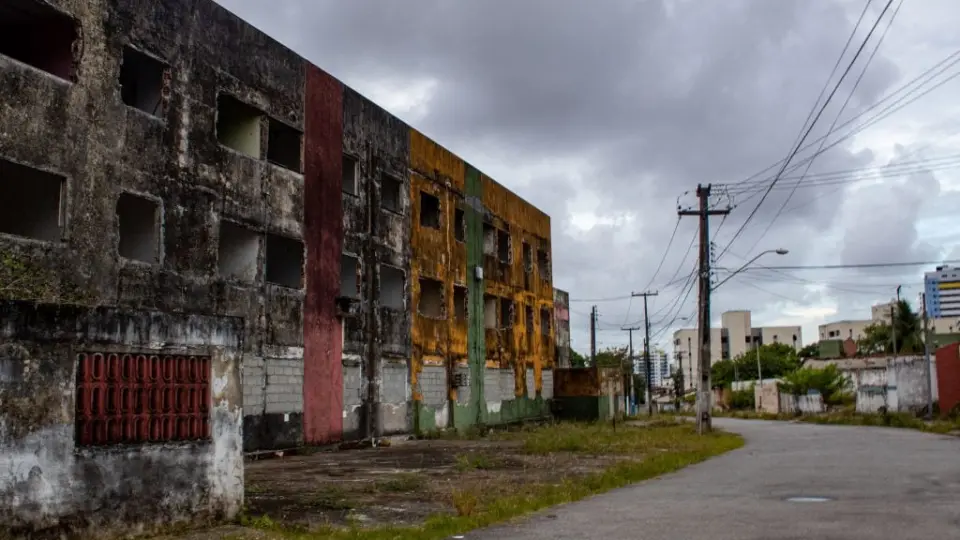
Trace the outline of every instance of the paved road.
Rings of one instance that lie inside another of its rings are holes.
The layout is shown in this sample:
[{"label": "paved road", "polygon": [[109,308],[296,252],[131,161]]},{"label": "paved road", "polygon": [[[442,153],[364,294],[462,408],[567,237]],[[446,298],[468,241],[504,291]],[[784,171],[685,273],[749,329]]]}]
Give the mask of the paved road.
[{"label": "paved road", "polygon": [[[747,442],[744,448],[660,478],[541,513],[523,522],[468,534],[469,540],[656,539],[762,540],[785,539],[823,540],[894,539],[960,539],[960,438],[926,434],[910,430],[715,419],[718,426],[743,434]],[[831,497],[829,502],[786,502],[787,497]]]}]

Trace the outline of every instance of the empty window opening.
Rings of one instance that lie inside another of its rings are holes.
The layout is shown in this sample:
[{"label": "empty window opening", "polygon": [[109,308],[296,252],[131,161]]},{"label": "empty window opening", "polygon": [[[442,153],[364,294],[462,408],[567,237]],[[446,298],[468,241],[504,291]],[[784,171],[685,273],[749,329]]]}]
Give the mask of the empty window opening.
[{"label": "empty window opening", "polygon": [[380,305],[391,309],[400,310],[404,310],[405,288],[405,274],[402,269],[386,265],[381,265],[380,270]]},{"label": "empty window opening", "polygon": [[35,0],[5,0],[0,7],[0,53],[6,56],[66,80],[73,80],[74,72],[73,44],[78,34],[76,22],[70,17],[43,2]]},{"label": "empty window opening", "polygon": [[62,206],[64,178],[56,175],[0,159],[0,232],[44,241],[60,241],[62,236],[63,216]]},{"label": "empty window opening", "polygon": [[163,82],[166,66],[161,62],[141,52],[126,46],[123,52],[123,57],[119,79],[122,101],[129,106],[155,116],[161,116],[163,112]]},{"label": "empty window opening", "polygon": [[221,277],[249,282],[255,281],[257,277],[258,259],[261,235],[250,229],[228,221],[221,221],[219,232],[218,263],[218,272]]},{"label": "empty window opening", "polygon": [[532,252],[532,246],[524,240],[522,246],[522,251],[523,263],[525,272],[530,273],[533,271]]},{"label": "empty window opening", "polygon": [[524,307],[525,313],[525,327],[528,333],[528,335],[532,335],[534,328],[534,311],[532,307],[528,305]]},{"label": "empty window opening", "polygon": [[497,231],[498,241],[497,239],[498,259],[504,263],[509,263],[511,260],[511,242],[509,233],[507,231],[499,230]]},{"label": "empty window opening", "polygon": [[515,315],[514,310],[514,305],[512,300],[505,298],[500,298],[500,304],[501,328],[511,328],[514,324]]},{"label": "empty window opening", "polygon": [[218,99],[217,128],[217,136],[220,143],[229,148],[255,158],[260,158],[261,148],[261,128],[263,113],[257,109],[240,101],[230,95],[220,95]]},{"label": "empty window opening", "polygon": [[454,302],[455,320],[459,323],[465,323],[468,318],[468,292],[466,287],[456,286],[454,288]]},{"label": "empty window opening", "polygon": [[465,215],[463,210],[459,208],[456,208],[454,218],[454,232],[455,240],[459,242],[464,242],[466,234]]},{"label": "empty window opening", "polygon": [[342,192],[352,195],[358,195],[358,174],[359,168],[357,159],[351,156],[343,155],[342,158]]},{"label": "empty window opening", "polygon": [[382,172],[381,177],[381,184],[380,188],[381,194],[381,207],[392,212],[401,213],[401,201],[402,183],[398,178]]},{"label": "empty window opening", "polygon": [[440,201],[438,197],[423,191],[420,191],[420,223],[421,227],[440,229]]},{"label": "empty window opening", "polygon": [[267,155],[267,161],[296,172],[301,172],[301,162],[302,132],[274,119],[270,119],[268,128]]},{"label": "empty window opening", "polygon": [[537,252],[538,272],[541,278],[546,280],[550,278],[550,262],[548,253],[544,250],[540,249]]},{"label": "empty window opening", "polygon": [[483,251],[484,255],[492,255],[496,254],[497,248],[497,237],[496,230],[491,223],[483,223]]},{"label": "empty window opening", "polygon": [[490,329],[497,329],[497,298],[489,295],[484,295],[484,320],[485,328]]},{"label": "empty window opening", "polygon": [[300,241],[278,235],[268,234],[266,238],[266,281],[275,284],[294,289],[301,289],[303,280],[304,245]]},{"label": "empty window opening", "polygon": [[340,296],[350,298],[357,298],[359,295],[359,261],[356,257],[342,253],[341,258],[341,275]]},{"label": "empty window opening", "polygon": [[152,200],[123,192],[118,199],[116,211],[119,227],[118,252],[121,257],[153,264],[158,262],[159,231],[158,204]]},{"label": "empty window opening", "polygon": [[444,312],[443,283],[437,280],[421,277],[419,280],[420,291],[418,307],[418,311],[421,315],[432,318],[439,319],[444,318]]},{"label": "empty window opening", "polygon": [[550,335],[551,323],[551,311],[543,307],[540,311],[540,325],[541,335],[546,336]]}]

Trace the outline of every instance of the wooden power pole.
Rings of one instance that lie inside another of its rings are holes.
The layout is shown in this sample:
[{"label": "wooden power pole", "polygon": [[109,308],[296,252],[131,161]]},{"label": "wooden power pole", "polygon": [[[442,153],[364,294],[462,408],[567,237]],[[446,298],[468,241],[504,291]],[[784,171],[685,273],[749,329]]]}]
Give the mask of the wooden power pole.
[{"label": "wooden power pole", "polygon": [[658,295],[657,291],[651,292],[648,291],[640,293],[632,293],[632,297],[643,297],[644,303],[644,326],[645,330],[644,351],[645,374],[646,382],[646,398],[648,411],[648,415],[652,416],[653,412],[653,407],[652,398],[653,400],[650,354],[649,334],[650,324],[648,314],[648,297]]},{"label": "wooden power pole", "polygon": [[596,333],[597,311],[597,306],[593,305],[591,310],[590,327],[590,360],[591,366],[596,366]]},{"label": "wooden power pole", "polygon": [[698,433],[703,434],[711,430],[711,353],[710,308],[711,276],[710,260],[709,217],[716,215],[728,215],[731,209],[710,209],[711,185],[698,185],[696,192],[700,207],[696,210],[678,210],[678,216],[695,216],[699,218],[700,240],[699,265],[699,325],[698,323],[700,381],[697,390],[697,421]]}]

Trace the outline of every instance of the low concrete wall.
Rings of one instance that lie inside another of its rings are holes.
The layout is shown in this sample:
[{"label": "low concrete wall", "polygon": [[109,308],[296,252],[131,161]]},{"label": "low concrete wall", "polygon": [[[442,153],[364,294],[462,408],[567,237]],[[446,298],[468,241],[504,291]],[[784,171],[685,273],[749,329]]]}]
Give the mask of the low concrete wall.
[{"label": "low concrete wall", "polygon": [[[242,392],[240,373],[243,326],[241,319],[100,308],[96,309],[0,302],[0,360],[5,374],[0,382],[0,527],[21,535],[48,528],[85,537],[133,531],[168,523],[213,518],[233,518],[243,503]],[[167,360],[172,354],[179,374],[178,356],[209,357],[210,373],[195,373],[191,389],[206,388],[197,397],[198,422],[208,422],[209,428],[181,426],[190,402],[178,393],[171,402],[135,401],[137,388],[150,386],[143,395],[155,396],[153,388],[167,380]],[[86,429],[78,429],[78,358],[115,354],[155,356],[164,370],[162,375],[122,371],[131,364],[125,360],[107,364],[119,366],[116,373],[86,373],[83,409],[93,411]],[[133,442],[148,425],[150,441],[172,436],[176,442],[135,442],[105,445],[98,442],[119,436]],[[110,401],[96,391],[113,394],[129,387],[131,403],[115,398]],[[97,442],[84,444],[81,435]]]}]

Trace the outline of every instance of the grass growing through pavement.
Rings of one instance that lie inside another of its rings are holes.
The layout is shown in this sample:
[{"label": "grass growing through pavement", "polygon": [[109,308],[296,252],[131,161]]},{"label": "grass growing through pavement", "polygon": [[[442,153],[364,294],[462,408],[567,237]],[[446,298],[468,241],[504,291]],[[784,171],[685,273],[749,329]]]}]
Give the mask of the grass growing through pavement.
[{"label": "grass growing through pavement", "polygon": [[[742,446],[743,442],[739,436],[722,432],[714,432],[701,437],[696,434],[695,427],[686,423],[666,423],[645,427],[620,426],[615,432],[610,424],[561,423],[532,429],[494,434],[495,438],[521,441],[526,453],[541,455],[557,452],[570,452],[594,455],[616,455],[624,458],[599,473],[573,476],[554,484],[531,484],[519,486],[511,493],[491,495],[479,489],[453,491],[450,502],[453,513],[431,517],[420,526],[306,530],[285,528],[266,518],[247,518],[244,523],[276,537],[309,540],[438,540],[519,517],[554,505],[576,501],[600,493],[668,473]],[[464,458],[465,463],[470,464],[470,458]]]},{"label": "grass growing through pavement", "polygon": [[914,413],[858,413],[852,410],[839,410],[827,413],[798,415],[782,413],[783,414],[759,413],[752,411],[731,411],[715,412],[713,416],[732,418],[760,420],[789,421],[828,425],[848,425],[904,428],[933,433],[944,434],[960,432],[960,419],[936,419],[929,421],[919,418]]}]

